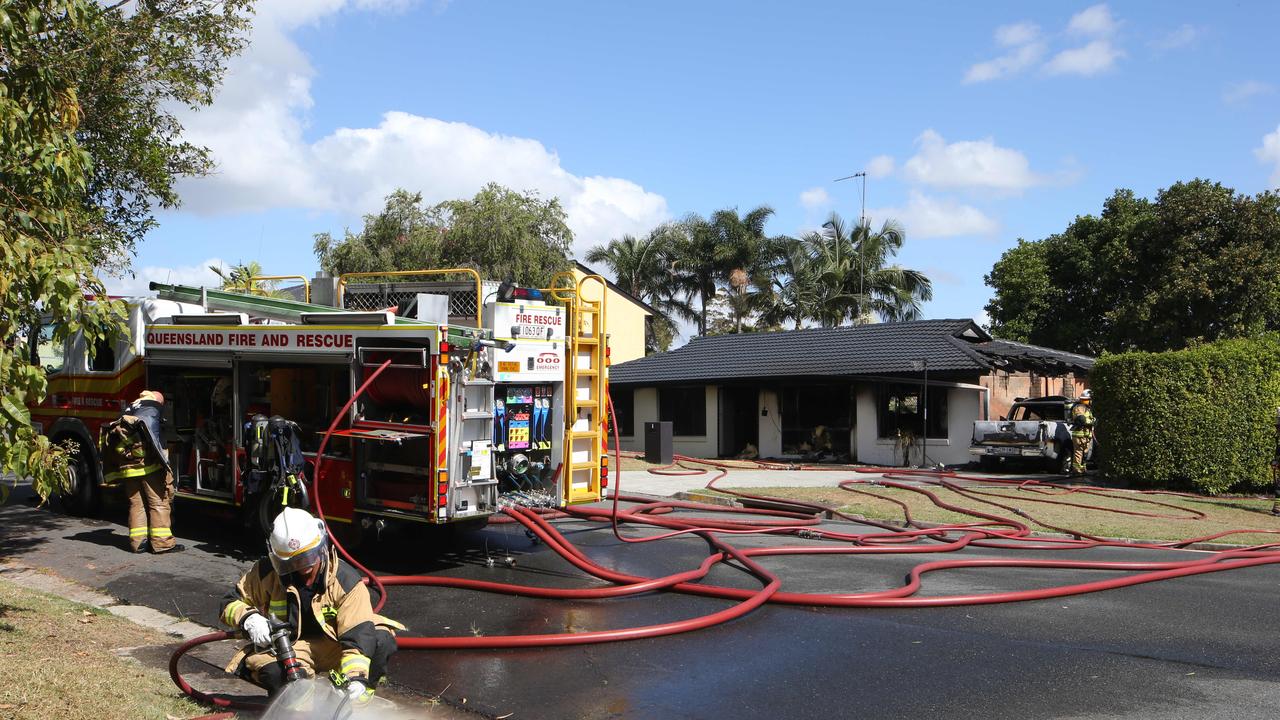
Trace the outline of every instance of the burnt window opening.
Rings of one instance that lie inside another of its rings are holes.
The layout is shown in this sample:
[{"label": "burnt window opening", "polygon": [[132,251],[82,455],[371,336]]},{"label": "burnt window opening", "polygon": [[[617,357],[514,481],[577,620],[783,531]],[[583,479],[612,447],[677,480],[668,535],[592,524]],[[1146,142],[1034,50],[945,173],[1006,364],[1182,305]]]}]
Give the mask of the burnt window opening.
[{"label": "burnt window opening", "polygon": [[672,431],[674,436],[706,436],[706,386],[680,386],[659,389],[659,420],[672,422]]},{"label": "burnt window opening", "polygon": [[[889,384],[879,387],[877,403],[878,425],[878,437],[890,439],[897,438],[901,434],[918,438],[923,436],[924,414],[921,410],[922,386],[903,384]],[[932,388],[928,395],[928,439],[947,439],[947,388]]]},{"label": "burnt window opening", "polygon": [[850,450],[850,436],[854,421],[852,385],[812,385],[808,386],[786,386],[780,389],[780,427],[782,439],[782,450],[784,454],[797,454],[818,450],[828,450],[835,453],[849,454]]}]

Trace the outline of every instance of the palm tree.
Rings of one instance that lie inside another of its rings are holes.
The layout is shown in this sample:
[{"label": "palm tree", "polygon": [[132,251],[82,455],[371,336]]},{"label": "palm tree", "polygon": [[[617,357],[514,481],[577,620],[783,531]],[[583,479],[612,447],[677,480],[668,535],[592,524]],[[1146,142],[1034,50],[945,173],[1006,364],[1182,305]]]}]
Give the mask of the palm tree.
[{"label": "palm tree", "polygon": [[714,213],[709,221],[717,240],[713,258],[730,294],[729,308],[736,332],[742,332],[742,322],[760,303],[761,296],[770,292],[769,259],[770,242],[764,231],[765,223],[775,212],[770,206],[762,205],[741,216],[736,209],[723,209]]},{"label": "palm tree", "polygon": [[815,291],[821,287],[815,276],[819,264],[808,254],[808,247],[803,240],[785,236],[770,239],[768,275],[770,284],[770,291],[761,295],[759,304],[760,322],[765,325],[781,325],[789,320],[795,329],[799,329],[805,321],[813,318],[816,313],[816,300]]},{"label": "palm tree", "polygon": [[850,320],[859,324],[871,322],[875,316],[886,322],[912,320],[920,317],[922,303],[932,299],[931,281],[921,272],[889,263],[905,243],[905,233],[895,221],[886,221],[878,232],[872,232],[868,225],[860,225],[851,232],[837,212],[832,214],[822,231],[808,233],[796,244],[784,245],[789,256],[779,266],[784,273],[775,284],[777,293],[797,304],[792,315],[814,320],[826,327],[834,327]]},{"label": "palm tree", "polygon": [[672,257],[672,282],[675,289],[686,296],[698,299],[698,307],[691,319],[697,324],[699,335],[706,335],[709,307],[715,296],[717,288],[718,266],[715,258],[717,243],[717,235],[711,223],[695,213],[691,213],[674,226],[676,240]]},{"label": "palm tree", "polygon": [[664,224],[652,230],[642,238],[626,235],[619,239],[611,240],[607,246],[594,246],[587,251],[585,258],[590,263],[603,263],[614,276],[618,285],[635,297],[652,306],[659,314],[652,319],[651,344],[655,349],[666,350],[676,333],[673,317],[694,321],[699,315],[693,308],[688,295],[674,279],[675,250],[683,237],[680,227],[669,224]]},{"label": "palm tree", "polygon": [[255,260],[248,263],[241,263],[233,266],[229,269],[225,269],[220,266],[209,266],[210,270],[216,274],[222,281],[221,289],[240,293],[263,296],[271,296],[276,294],[275,282],[266,282],[254,279],[264,275],[261,265]]},{"label": "palm tree", "polygon": [[687,216],[680,224],[683,234],[676,251],[675,278],[681,289],[699,301],[697,316],[699,334],[708,334],[708,315],[720,287],[726,287],[733,299],[728,303],[735,331],[741,331],[743,321],[750,313],[757,301],[755,296],[761,291],[767,292],[770,285],[767,270],[769,265],[768,240],[764,234],[764,224],[774,211],[767,206],[760,206],[741,217],[735,208],[716,211],[709,220],[695,213]]}]

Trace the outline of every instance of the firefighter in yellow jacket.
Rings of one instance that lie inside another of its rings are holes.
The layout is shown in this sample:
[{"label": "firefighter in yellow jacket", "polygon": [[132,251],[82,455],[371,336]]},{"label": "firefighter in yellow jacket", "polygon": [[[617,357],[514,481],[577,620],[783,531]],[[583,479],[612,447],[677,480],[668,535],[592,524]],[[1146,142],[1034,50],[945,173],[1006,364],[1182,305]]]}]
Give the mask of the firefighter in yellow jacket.
[{"label": "firefighter in yellow jacket", "polygon": [[373,612],[369,593],[359,573],[337,556],[322,522],[304,510],[286,507],[275,519],[268,543],[268,555],[258,560],[223,599],[221,618],[227,625],[244,630],[253,644],[242,648],[225,668],[275,693],[285,683],[285,672],[271,650],[269,617],[289,624],[294,652],[309,676],[325,673],[356,703],[367,701],[385,675],[388,658],[395,650],[394,630],[404,627]]},{"label": "firefighter in yellow jacket", "polygon": [[145,390],[122,413],[120,418],[105,427],[102,439],[103,479],[107,484],[122,483],[128,500],[129,547],[134,552],[143,552],[149,549],[154,553],[182,551],[185,547],[176,542],[171,525],[171,506],[174,493],[173,479],[160,436],[161,415],[165,397],[158,391]]}]

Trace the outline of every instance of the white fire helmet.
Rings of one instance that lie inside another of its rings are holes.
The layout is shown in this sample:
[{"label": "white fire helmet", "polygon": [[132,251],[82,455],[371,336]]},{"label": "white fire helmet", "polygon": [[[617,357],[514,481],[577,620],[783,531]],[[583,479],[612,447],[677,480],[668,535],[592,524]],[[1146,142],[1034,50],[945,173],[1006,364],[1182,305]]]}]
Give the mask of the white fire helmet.
[{"label": "white fire helmet", "polygon": [[278,575],[283,576],[296,572],[324,560],[327,556],[329,543],[323,522],[303,509],[287,507],[275,518],[268,542],[270,559]]}]

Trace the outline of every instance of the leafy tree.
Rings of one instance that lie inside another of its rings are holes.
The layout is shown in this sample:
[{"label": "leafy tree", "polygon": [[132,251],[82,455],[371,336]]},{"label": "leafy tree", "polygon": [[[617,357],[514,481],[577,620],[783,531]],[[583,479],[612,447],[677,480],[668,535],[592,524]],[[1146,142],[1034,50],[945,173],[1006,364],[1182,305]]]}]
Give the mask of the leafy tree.
[{"label": "leafy tree", "polygon": [[[86,205],[99,214],[99,222],[86,229],[95,246],[94,261],[101,268],[114,273],[124,272],[137,242],[155,225],[155,208],[176,208],[181,202],[174,186],[176,177],[205,175],[214,168],[208,150],[183,140],[181,123],[175,113],[181,107],[196,109],[210,104],[223,75],[226,60],[240,51],[245,43],[253,0],[148,0],[141,2],[86,3],[86,21],[75,28],[43,38],[41,52],[56,60],[77,90],[82,116],[75,136],[93,160],[84,194]],[[40,7],[50,11],[59,4],[25,0],[11,5]]]},{"label": "leafy tree", "polygon": [[513,281],[521,286],[548,287],[555,275],[573,267],[569,257],[573,235],[566,222],[566,215],[557,198],[542,201],[533,192],[519,193],[490,182],[473,199],[442,202],[433,208],[434,213],[446,230],[442,244],[443,261],[448,265],[474,267],[484,276]]},{"label": "leafy tree", "polygon": [[1204,341],[1249,336],[1280,328],[1280,194],[1269,192],[1249,197],[1207,180],[1195,180],[1160,191],[1154,201],[1136,197],[1130,190],[1119,190],[1105,202],[1100,216],[1080,216],[1062,232],[1037,241],[1023,242],[1003,255],[984,280],[996,291],[987,308],[997,335],[1083,353],[1178,349]]},{"label": "leafy tree", "polygon": [[347,273],[421,269],[441,266],[441,237],[443,230],[429,210],[422,208],[422,195],[398,189],[387,197],[384,209],[378,213],[364,216],[364,228],[358,233],[346,232],[344,241],[336,242],[328,232],[315,235],[314,249],[321,269],[335,276]]},{"label": "leafy tree", "polygon": [[344,240],[336,242],[329,233],[316,234],[314,248],[322,269],[332,274],[455,267],[471,267],[484,277],[514,281],[522,286],[547,287],[556,273],[570,270],[569,249],[573,237],[558,199],[541,200],[533,193],[518,193],[491,182],[470,200],[451,200],[423,209],[421,194],[398,189],[388,197],[384,209],[378,214],[364,216],[364,228],[358,233],[346,232]]},{"label": "leafy tree", "polygon": [[595,264],[603,263],[615,278],[619,287],[657,310],[659,314],[651,318],[647,329],[646,346],[651,351],[666,351],[677,334],[674,318],[693,320],[699,317],[688,296],[673,281],[674,252],[681,236],[679,227],[664,223],[640,239],[630,235],[610,241],[607,246],[594,246],[586,252],[585,261]]},{"label": "leafy tree", "polygon": [[1045,255],[1046,245],[1019,239],[1017,246],[1006,251],[984,278],[986,285],[1000,289],[985,308],[991,320],[990,333],[1001,338],[1023,342],[1030,342],[1037,320],[1047,313],[1054,303]]},{"label": "leafy tree", "polygon": [[95,274],[105,259],[126,253],[134,240],[151,225],[151,202],[170,203],[173,175],[206,170],[207,164],[184,162],[193,148],[175,146],[181,130],[164,109],[172,101],[203,105],[220,77],[222,60],[240,46],[231,38],[242,25],[245,2],[204,3],[157,0],[125,8],[125,2],[106,7],[86,0],[10,0],[0,3],[0,417],[0,471],[30,478],[42,499],[64,488],[73,447],[56,446],[34,432],[26,405],[41,403],[49,387],[43,370],[32,362],[29,345],[36,341],[38,313],[51,317],[56,343],[81,330],[90,344],[122,331],[123,304],[106,300],[104,287]]}]

